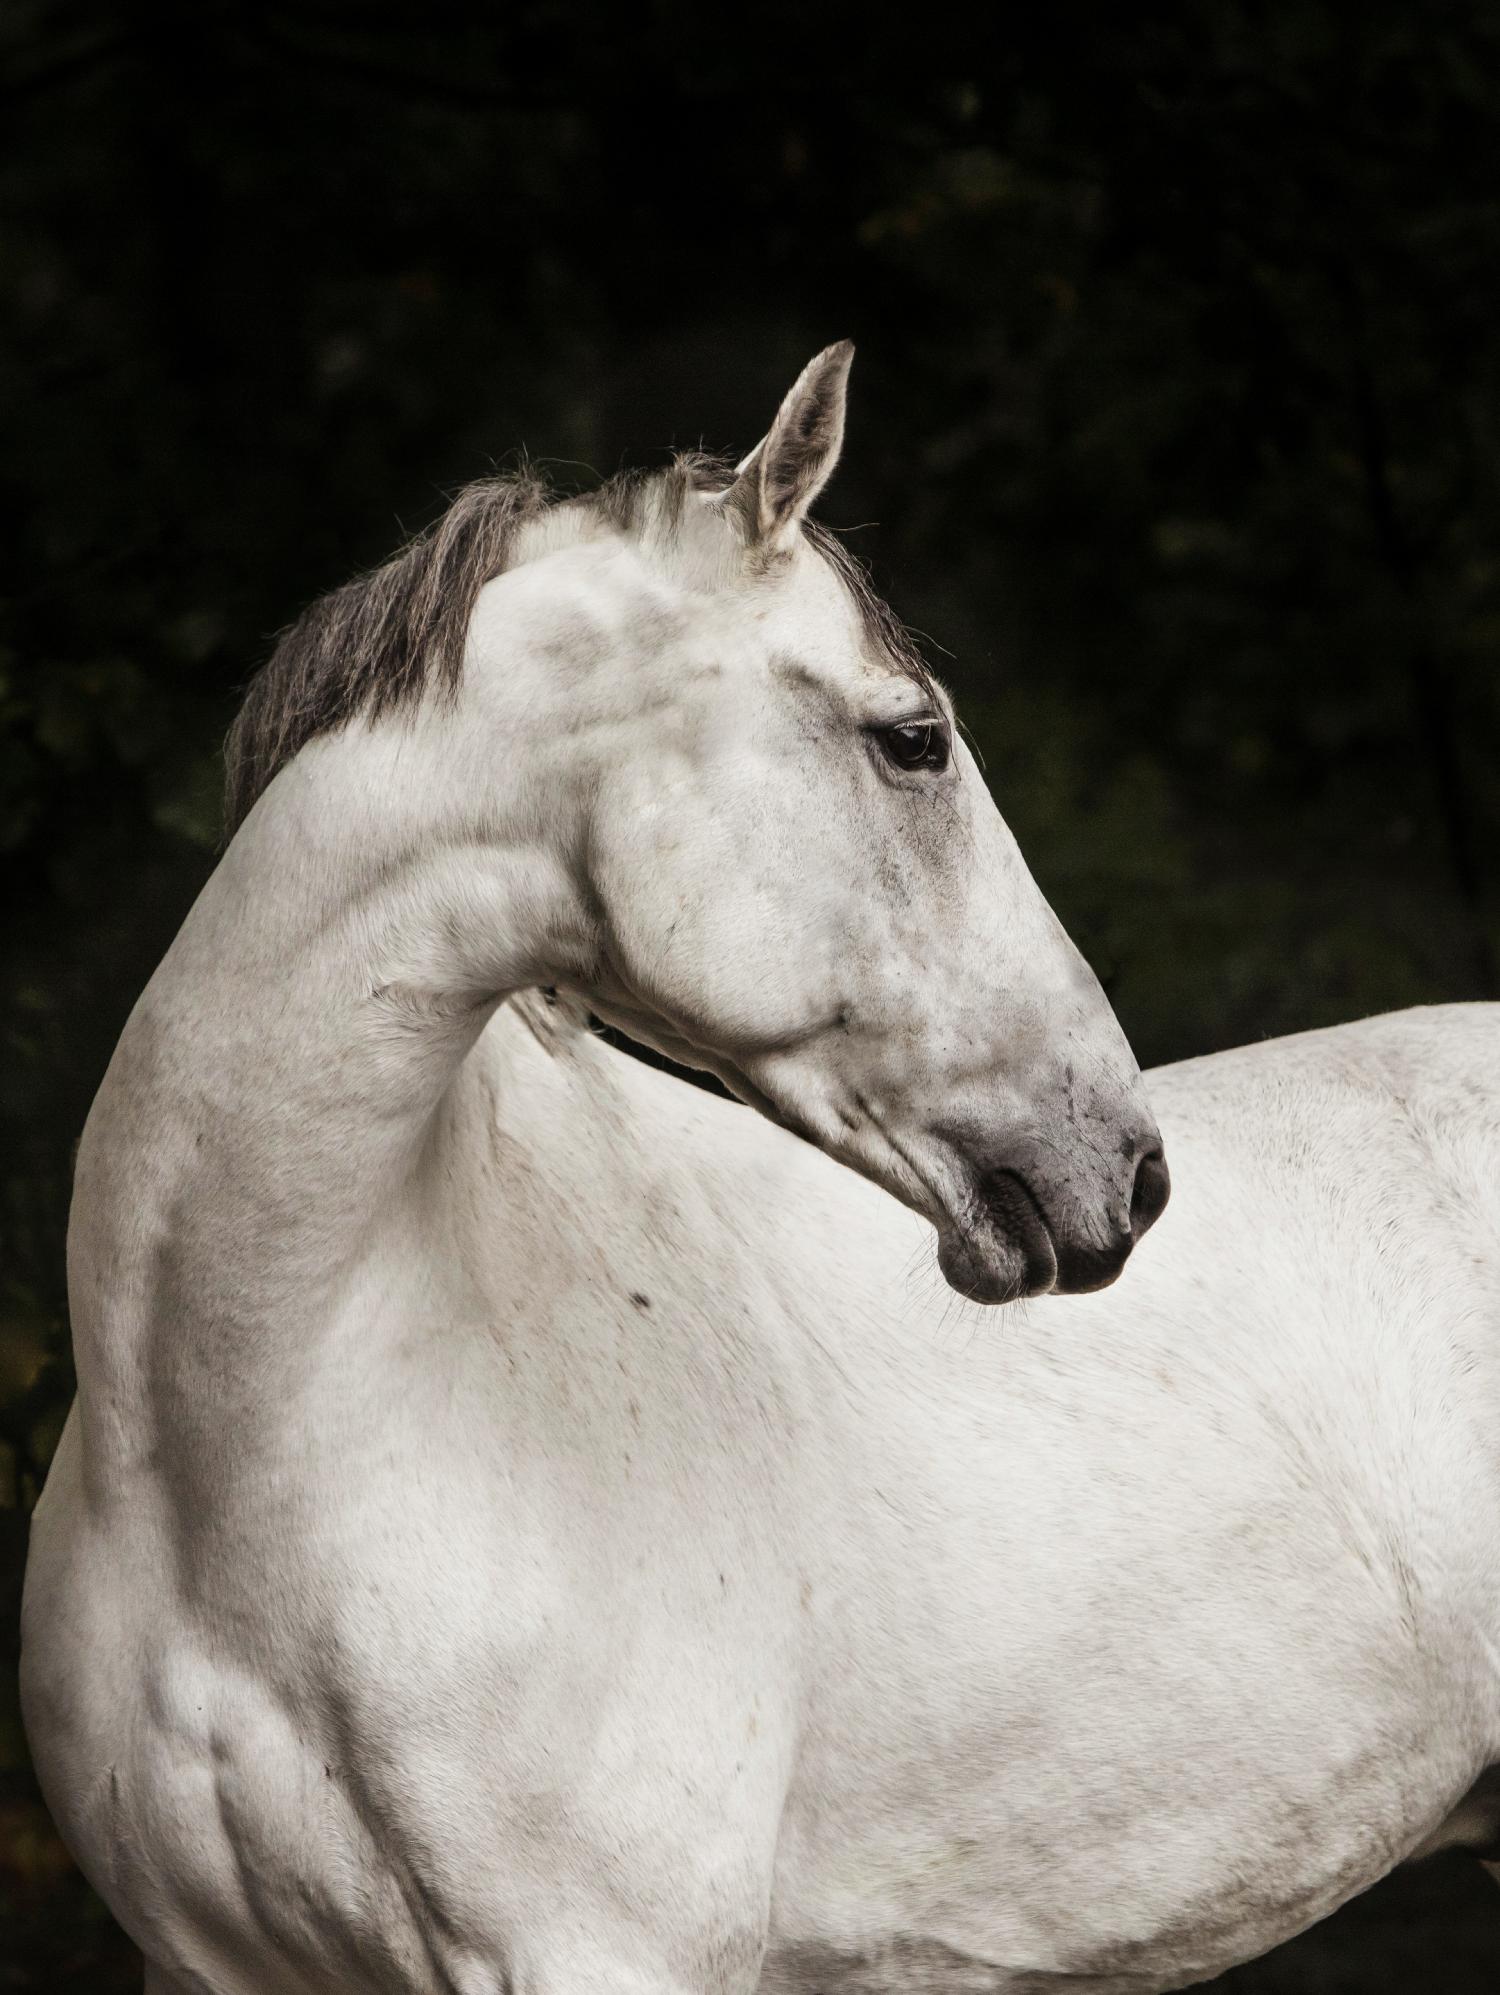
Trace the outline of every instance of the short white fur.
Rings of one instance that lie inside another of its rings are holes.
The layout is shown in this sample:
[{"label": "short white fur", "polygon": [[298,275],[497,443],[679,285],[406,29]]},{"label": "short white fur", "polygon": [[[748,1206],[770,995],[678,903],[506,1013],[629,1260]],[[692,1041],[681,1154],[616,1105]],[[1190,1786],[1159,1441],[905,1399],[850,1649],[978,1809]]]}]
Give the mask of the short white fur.
[{"label": "short white fur", "polygon": [[[887,779],[868,730],[910,712],[914,685],[870,652],[836,576],[786,526],[821,480],[799,467],[701,506],[658,545],[543,517],[522,560],[480,598],[460,697],[311,742],[256,805],[130,1020],[81,1145],[69,1259],[80,1392],[37,1516],[25,1606],[25,1716],[47,1799],[82,1866],[147,1955],[153,1991],[748,1995],[748,1991],[1175,1987],[1275,1943],[1425,1844],[1494,1833],[1484,1780],[1500,1736],[1500,1408],[1496,1366],[1500,1023],[1484,1007],[1377,1022],[1153,1076],[1180,1191],[1120,1289],[981,1313],[929,1272],[924,1219],[946,1232],[949,1270],[1000,1288],[1018,1269],[1004,1231],[973,1210],[975,1170],[1021,1156],[1062,1233],[1117,1228],[1132,1160],[1158,1138],[1117,1026],[1034,888],[970,763],[940,786]],[[586,1004],[707,1065],[818,1146],[613,1053],[582,1026]]]}]

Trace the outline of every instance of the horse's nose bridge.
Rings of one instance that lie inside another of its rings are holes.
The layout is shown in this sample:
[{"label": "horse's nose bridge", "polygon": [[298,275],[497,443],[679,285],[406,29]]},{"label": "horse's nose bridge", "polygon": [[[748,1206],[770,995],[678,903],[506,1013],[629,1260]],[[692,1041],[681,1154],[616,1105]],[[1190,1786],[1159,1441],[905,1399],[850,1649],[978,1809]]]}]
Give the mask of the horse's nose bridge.
[{"label": "horse's nose bridge", "polygon": [[1129,1044],[1100,991],[1096,1008],[1090,1007],[1047,1038],[1040,1058],[1022,1084],[1026,1102],[1025,1128],[1015,1143],[1015,1162],[1044,1206],[1098,1241],[1134,1233],[1138,1219],[1152,1224],[1165,1202],[1162,1138]]},{"label": "horse's nose bridge", "polygon": [[1013,922],[992,934],[987,963],[974,965],[983,981],[972,988],[976,999],[984,987],[991,1016],[1007,1043],[1007,1063],[1013,1068],[1030,1063],[1038,1076],[1055,1061],[1071,1067],[1079,1075],[1094,1073],[1127,1085],[1139,1073],[1125,1035],[1096,974],[1043,895],[1027,875],[1027,892]]},{"label": "horse's nose bridge", "polygon": [[1144,1097],[1139,1069],[1123,1031],[1096,980],[1079,957],[1082,975],[1066,984],[975,997],[972,1011],[951,1013],[928,1047],[937,1056],[927,1078],[938,1081],[942,1102],[934,1104],[934,1119],[982,1128],[1036,1131],[1063,1153],[1095,1153],[1115,1170],[1127,1156],[1132,1174],[1138,1157],[1161,1142]]},{"label": "horse's nose bridge", "polygon": [[1139,1069],[1123,1029],[1096,979],[1080,957],[1081,975],[1065,990],[1036,992],[1014,1018],[1005,1059],[1012,1085],[1030,1102],[1034,1119],[1072,1147],[1101,1148],[1116,1156],[1158,1140],[1143,1094]]}]

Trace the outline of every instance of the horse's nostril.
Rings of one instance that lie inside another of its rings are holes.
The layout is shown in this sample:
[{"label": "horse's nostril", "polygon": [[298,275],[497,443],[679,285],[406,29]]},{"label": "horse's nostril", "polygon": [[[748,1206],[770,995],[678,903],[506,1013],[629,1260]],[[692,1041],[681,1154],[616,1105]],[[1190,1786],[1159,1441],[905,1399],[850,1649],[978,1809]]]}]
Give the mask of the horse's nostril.
[{"label": "horse's nostril", "polygon": [[1138,1164],[1133,1188],[1130,1212],[1132,1237],[1137,1239],[1155,1223],[1167,1204],[1170,1194],[1170,1176],[1162,1151],[1158,1148],[1147,1153]]}]

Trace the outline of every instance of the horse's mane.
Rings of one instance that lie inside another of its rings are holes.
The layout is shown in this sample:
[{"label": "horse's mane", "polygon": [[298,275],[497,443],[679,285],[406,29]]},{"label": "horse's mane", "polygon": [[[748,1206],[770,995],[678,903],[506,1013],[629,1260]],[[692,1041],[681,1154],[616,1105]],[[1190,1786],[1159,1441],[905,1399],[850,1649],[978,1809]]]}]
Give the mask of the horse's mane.
[{"label": "horse's mane", "polygon": [[[230,837],[274,776],[306,743],[359,717],[373,717],[415,706],[428,691],[452,694],[460,682],[467,631],[481,588],[513,564],[521,531],[546,513],[569,509],[625,534],[637,530],[651,501],[656,519],[671,529],[689,492],[725,489],[734,475],[726,461],[700,453],[683,453],[664,471],[623,473],[583,496],[559,496],[535,466],[477,481],[462,489],[441,517],[385,564],[318,599],[282,633],[268,662],[252,681],[226,741],[225,830]],[[871,587],[863,567],[827,528],[811,522],[803,530],[851,592],[869,640],[902,671],[927,685],[929,672],[907,631]]]}]

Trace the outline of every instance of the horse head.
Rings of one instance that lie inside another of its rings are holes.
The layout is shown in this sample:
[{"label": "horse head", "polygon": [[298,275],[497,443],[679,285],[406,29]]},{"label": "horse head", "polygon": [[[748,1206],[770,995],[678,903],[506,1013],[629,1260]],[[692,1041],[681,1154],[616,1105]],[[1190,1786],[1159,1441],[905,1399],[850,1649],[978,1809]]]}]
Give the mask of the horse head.
[{"label": "horse head", "polygon": [[591,810],[588,872],[603,931],[587,1001],[635,1037],[721,1077],[740,1097],[880,1184],[934,1222],[946,1279],[977,1301],[1098,1287],[1111,1280],[1167,1200],[1168,1174],[1134,1059],[1097,982],[1040,894],[957,728],[950,700],[836,543],[806,517],[840,454],[851,345],[821,352],[798,377],[765,436],[727,482],[704,479],[638,523],[654,585],[625,598],[648,631],[636,659]]}]

